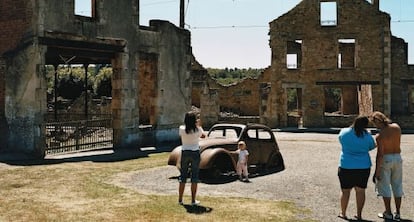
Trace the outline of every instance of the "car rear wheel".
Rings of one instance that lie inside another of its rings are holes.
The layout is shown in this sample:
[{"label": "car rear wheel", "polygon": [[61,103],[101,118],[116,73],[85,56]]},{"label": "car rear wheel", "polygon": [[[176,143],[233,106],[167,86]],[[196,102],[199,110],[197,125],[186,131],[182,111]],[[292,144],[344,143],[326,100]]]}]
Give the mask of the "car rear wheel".
[{"label": "car rear wheel", "polygon": [[269,159],[266,167],[269,169],[280,171],[284,170],[285,169],[284,164],[284,162],[281,154],[279,153],[273,153]]}]

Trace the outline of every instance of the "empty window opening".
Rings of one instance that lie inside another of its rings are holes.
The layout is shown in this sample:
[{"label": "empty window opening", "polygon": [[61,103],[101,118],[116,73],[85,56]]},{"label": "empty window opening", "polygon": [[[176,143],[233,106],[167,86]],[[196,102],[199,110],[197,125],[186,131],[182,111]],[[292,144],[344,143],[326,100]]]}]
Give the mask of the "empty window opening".
[{"label": "empty window opening", "polygon": [[354,85],[349,86],[343,86],[325,87],[324,91],[325,95],[325,115],[351,115],[359,113],[358,92],[358,87]]},{"label": "empty window opening", "polygon": [[341,102],[341,112],[345,115],[359,114],[358,93],[358,88],[355,84],[350,86],[342,86],[341,91],[342,91]]},{"label": "empty window opening", "polygon": [[302,113],[302,88],[288,88],[286,89],[287,95],[287,106],[288,122],[288,126],[301,127],[303,126]]},{"label": "empty window opening", "polygon": [[320,5],[320,22],[321,26],[336,26],[337,24],[337,3],[335,2],[321,2]]},{"label": "empty window opening", "polygon": [[94,8],[95,6],[94,2],[96,1],[94,0],[74,0],[74,14],[79,16],[90,17],[94,17],[95,12]]},{"label": "empty window opening", "polygon": [[286,61],[287,69],[297,69],[301,67],[302,57],[302,40],[297,40],[293,41],[288,41],[287,44],[287,50]]},{"label": "empty window opening", "polygon": [[342,114],[341,111],[341,100],[342,92],[341,88],[337,87],[325,87],[324,91],[325,97],[325,113],[328,114]]},{"label": "empty window opening", "polygon": [[355,39],[339,39],[338,42],[338,67],[339,69],[348,68],[355,68]]}]

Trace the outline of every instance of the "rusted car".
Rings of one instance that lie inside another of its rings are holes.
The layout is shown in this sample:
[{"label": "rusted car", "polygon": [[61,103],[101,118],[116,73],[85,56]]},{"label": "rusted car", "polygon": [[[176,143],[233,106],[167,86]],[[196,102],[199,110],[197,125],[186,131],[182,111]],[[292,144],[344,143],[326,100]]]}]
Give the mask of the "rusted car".
[{"label": "rusted car", "polygon": [[[256,172],[263,170],[268,170],[281,171],[285,169],[283,158],[274,134],[269,127],[259,124],[216,124],[211,127],[205,139],[200,139],[200,151],[201,155],[200,168],[200,177],[209,178],[218,178],[223,175],[229,175],[234,174],[237,162],[238,154],[234,153],[237,149],[237,143],[240,141],[245,141],[249,154],[248,163],[249,173]],[[169,155],[168,164],[180,168],[181,146],[176,146]]]}]

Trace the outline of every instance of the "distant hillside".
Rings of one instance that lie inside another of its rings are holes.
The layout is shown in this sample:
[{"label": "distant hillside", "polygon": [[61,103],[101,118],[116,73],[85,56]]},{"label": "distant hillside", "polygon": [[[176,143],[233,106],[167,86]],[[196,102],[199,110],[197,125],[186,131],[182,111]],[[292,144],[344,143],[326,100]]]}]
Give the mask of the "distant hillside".
[{"label": "distant hillside", "polygon": [[217,82],[223,85],[227,85],[239,82],[244,79],[246,78],[250,78],[255,79],[265,70],[263,69],[255,69],[251,68],[245,69],[246,68],[241,69],[237,68],[227,68],[223,69],[211,68],[207,68],[208,73],[212,79],[218,80],[217,81]]}]

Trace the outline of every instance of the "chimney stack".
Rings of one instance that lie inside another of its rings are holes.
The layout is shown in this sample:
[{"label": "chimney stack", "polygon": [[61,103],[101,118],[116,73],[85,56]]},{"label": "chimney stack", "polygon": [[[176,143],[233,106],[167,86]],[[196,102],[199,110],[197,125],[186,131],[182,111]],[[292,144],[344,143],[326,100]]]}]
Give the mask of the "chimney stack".
[{"label": "chimney stack", "polygon": [[379,4],[380,0],[372,0],[372,3],[375,8],[379,11],[380,6],[379,8],[379,6],[380,2]]}]

